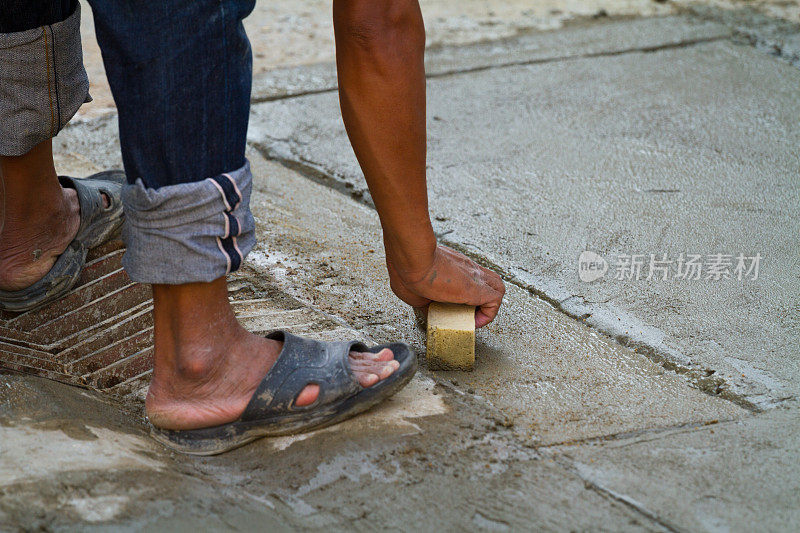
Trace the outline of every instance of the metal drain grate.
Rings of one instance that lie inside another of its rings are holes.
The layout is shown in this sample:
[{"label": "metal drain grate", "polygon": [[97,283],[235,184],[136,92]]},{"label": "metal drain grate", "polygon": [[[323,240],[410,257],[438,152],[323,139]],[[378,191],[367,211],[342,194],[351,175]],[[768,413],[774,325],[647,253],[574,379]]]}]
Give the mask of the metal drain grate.
[{"label": "metal drain grate", "polygon": [[[153,345],[152,301],[149,287],[132,282],[120,266],[124,248],[119,240],[92,250],[77,285],[63,298],[45,307],[22,313],[0,312],[0,366],[78,386],[93,388],[122,396],[142,391],[148,382],[153,362]],[[234,308],[242,324],[251,331],[261,333],[280,327],[302,334],[325,339],[353,337],[355,333],[318,311],[308,307],[255,276],[254,272],[245,267],[229,279],[229,289]]]}]

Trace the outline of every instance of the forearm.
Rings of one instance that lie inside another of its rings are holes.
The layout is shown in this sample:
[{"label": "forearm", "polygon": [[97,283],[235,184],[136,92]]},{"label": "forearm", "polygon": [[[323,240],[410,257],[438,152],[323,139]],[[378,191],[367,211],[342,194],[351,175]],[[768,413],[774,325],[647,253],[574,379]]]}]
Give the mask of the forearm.
[{"label": "forearm", "polygon": [[424,51],[424,27],[417,0],[338,0],[333,3],[340,99],[344,123],[380,217],[387,249],[392,251],[399,268],[412,270],[429,266],[421,263],[432,260],[436,242],[429,219],[426,182],[426,129]]}]

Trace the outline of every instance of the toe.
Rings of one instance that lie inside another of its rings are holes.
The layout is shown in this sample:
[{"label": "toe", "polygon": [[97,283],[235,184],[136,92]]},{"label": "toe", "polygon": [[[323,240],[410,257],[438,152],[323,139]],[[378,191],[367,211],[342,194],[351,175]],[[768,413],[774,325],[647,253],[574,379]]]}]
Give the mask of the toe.
[{"label": "toe", "polygon": [[[357,380],[362,387],[369,387],[387,378],[399,368],[399,362],[394,360],[392,350],[384,349],[377,353],[367,352],[350,352],[350,367]],[[317,400],[320,390],[319,385],[311,384],[305,387],[296,398],[294,404],[299,407],[311,405]]]},{"label": "toe", "polygon": [[357,374],[358,383],[363,387],[369,387],[377,383],[381,379],[378,375],[371,373],[364,372]]},{"label": "toe", "polygon": [[399,362],[393,360],[390,361],[385,363],[381,369],[379,374],[380,379],[385,379],[395,372],[399,367]]},{"label": "toe", "polygon": [[393,352],[387,348],[383,348],[380,352],[376,353],[368,352],[358,352],[354,351],[350,352],[350,356],[351,360],[366,361],[390,361],[394,359]]},{"label": "toe", "polygon": [[294,404],[299,407],[302,407],[310,405],[314,403],[318,397],[320,389],[318,385],[314,384],[308,385],[300,392],[295,400]]},{"label": "toe", "polygon": [[379,361],[394,361],[394,354],[389,348],[385,348],[376,354],[374,360]]},{"label": "toe", "polygon": [[384,361],[372,361],[360,359],[353,359],[350,361],[351,369],[359,382],[362,386],[367,387],[372,385],[379,381],[387,378],[399,368],[399,364],[396,360]]}]

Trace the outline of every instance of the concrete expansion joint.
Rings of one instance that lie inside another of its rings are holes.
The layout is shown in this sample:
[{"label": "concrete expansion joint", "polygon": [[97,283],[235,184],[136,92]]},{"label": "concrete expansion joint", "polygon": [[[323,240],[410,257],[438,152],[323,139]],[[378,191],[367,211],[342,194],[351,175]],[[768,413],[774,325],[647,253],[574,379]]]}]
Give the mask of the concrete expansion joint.
[{"label": "concrete expansion joint", "polygon": [[709,427],[722,427],[733,424],[739,423],[744,420],[756,417],[760,413],[751,413],[742,417],[698,422],[683,423],[674,425],[646,428],[586,438],[570,440],[535,446],[536,450],[547,451],[554,454],[568,447],[579,445],[612,445],[616,448],[622,448],[633,445],[661,440],[671,436],[699,431]]},{"label": "concrete expansion joint", "polygon": [[[505,281],[524,290],[533,296],[549,304],[558,311],[594,330],[622,346],[631,349],[635,352],[646,357],[666,370],[685,377],[694,387],[707,394],[730,402],[755,414],[764,410],[741,395],[730,391],[730,387],[725,379],[717,376],[715,370],[687,366],[679,363],[656,347],[640,341],[636,341],[627,336],[616,334],[597,325],[586,322],[592,313],[575,313],[566,308],[563,304],[576,298],[583,300],[581,296],[575,295],[559,300],[532,285],[521,280],[512,273],[459,243],[443,239],[443,243],[468,256],[478,263],[499,273]],[[776,402],[771,406],[778,406]]]},{"label": "concrete expansion joint", "polygon": [[[374,210],[375,206],[367,191],[353,188],[351,184],[341,182],[331,175],[322,167],[300,157],[293,159],[283,154],[279,154],[275,149],[263,143],[250,141],[249,145],[260,153],[266,160],[275,162],[297,173],[307,179],[347,196],[356,201]],[[291,140],[287,144],[292,145]]]},{"label": "concrete expansion joint", "polygon": [[683,40],[678,42],[638,47],[631,47],[614,50],[551,57],[507,62],[500,62],[490,65],[483,65],[472,68],[454,70],[428,74],[427,79],[434,79],[499,69],[522,66],[556,63],[585,59],[604,57],[611,57],[634,53],[648,53],[689,47],[697,45],[729,39],[729,35],[721,35],[692,39]]},{"label": "concrete expansion joint", "polygon": [[648,509],[635,500],[623,494],[603,486],[580,472],[580,469],[563,457],[557,457],[553,460],[563,468],[583,481],[584,487],[611,501],[615,502],[624,506],[668,532],[679,532],[681,529],[661,518],[654,512]]},{"label": "concrete expansion joint", "polygon": [[251,99],[251,104],[256,104],[290,99],[332,92],[337,90],[338,86],[328,87],[307,90],[283,94],[254,95]]},{"label": "concrete expansion joint", "polygon": [[[537,58],[515,61],[502,61],[495,63],[466,68],[447,70],[439,72],[430,72],[426,74],[426,79],[438,79],[480,72],[522,66],[555,63],[584,59],[604,57],[611,57],[633,53],[649,53],[673,49],[677,49],[729,39],[730,35],[718,35],[649,46],[633,47],[589,53],[575,54],[542,58]],[[325,87],[280,94],[255,95],[250,101],[254,104],[294,99],[307,96],[327,93],[337,91],[338,87],[335,83]],[[498,43],[513,41],[516,36],[496,41]],[[486,43],[472,43],[461,47],[473,46]],[[447,48],[461,48],[456,45]]]},{"label": "concrete expansion joint", "polygon": [[[513,428],[515,424],[514,419],[495,406],[490,400],[482,396],[477,396],[471,393],[462,390],[453,382],[434,373],[421,370],[426,376],[434,381],[436,385],[443,388],[453,395],[471,403],[474,413],[474,404],[480,404],[485,412],[480,417],[492,422],[497,426],[509,429]],[[519,439],[514,439],[523,445],[527,444]]]}]

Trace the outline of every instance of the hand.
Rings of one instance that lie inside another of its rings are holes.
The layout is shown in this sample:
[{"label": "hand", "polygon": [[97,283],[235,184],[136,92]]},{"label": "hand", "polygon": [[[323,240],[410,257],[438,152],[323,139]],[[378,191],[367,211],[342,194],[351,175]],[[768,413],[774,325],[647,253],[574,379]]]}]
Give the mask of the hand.
[{"label": "hand", "polygon": [[498,274],[477,264],[465,256],[445,246],[437,245],[429,266],[416,271],[402,271],[397,267],[391,251],[387,247],[387,265],[392,290],[403,301],[416,308],[425,307],[432,301],[473,305],[477,307],[475,321],[478,328],[485,326],[494,320],[500,308],[505,291],[504,283]]}]

